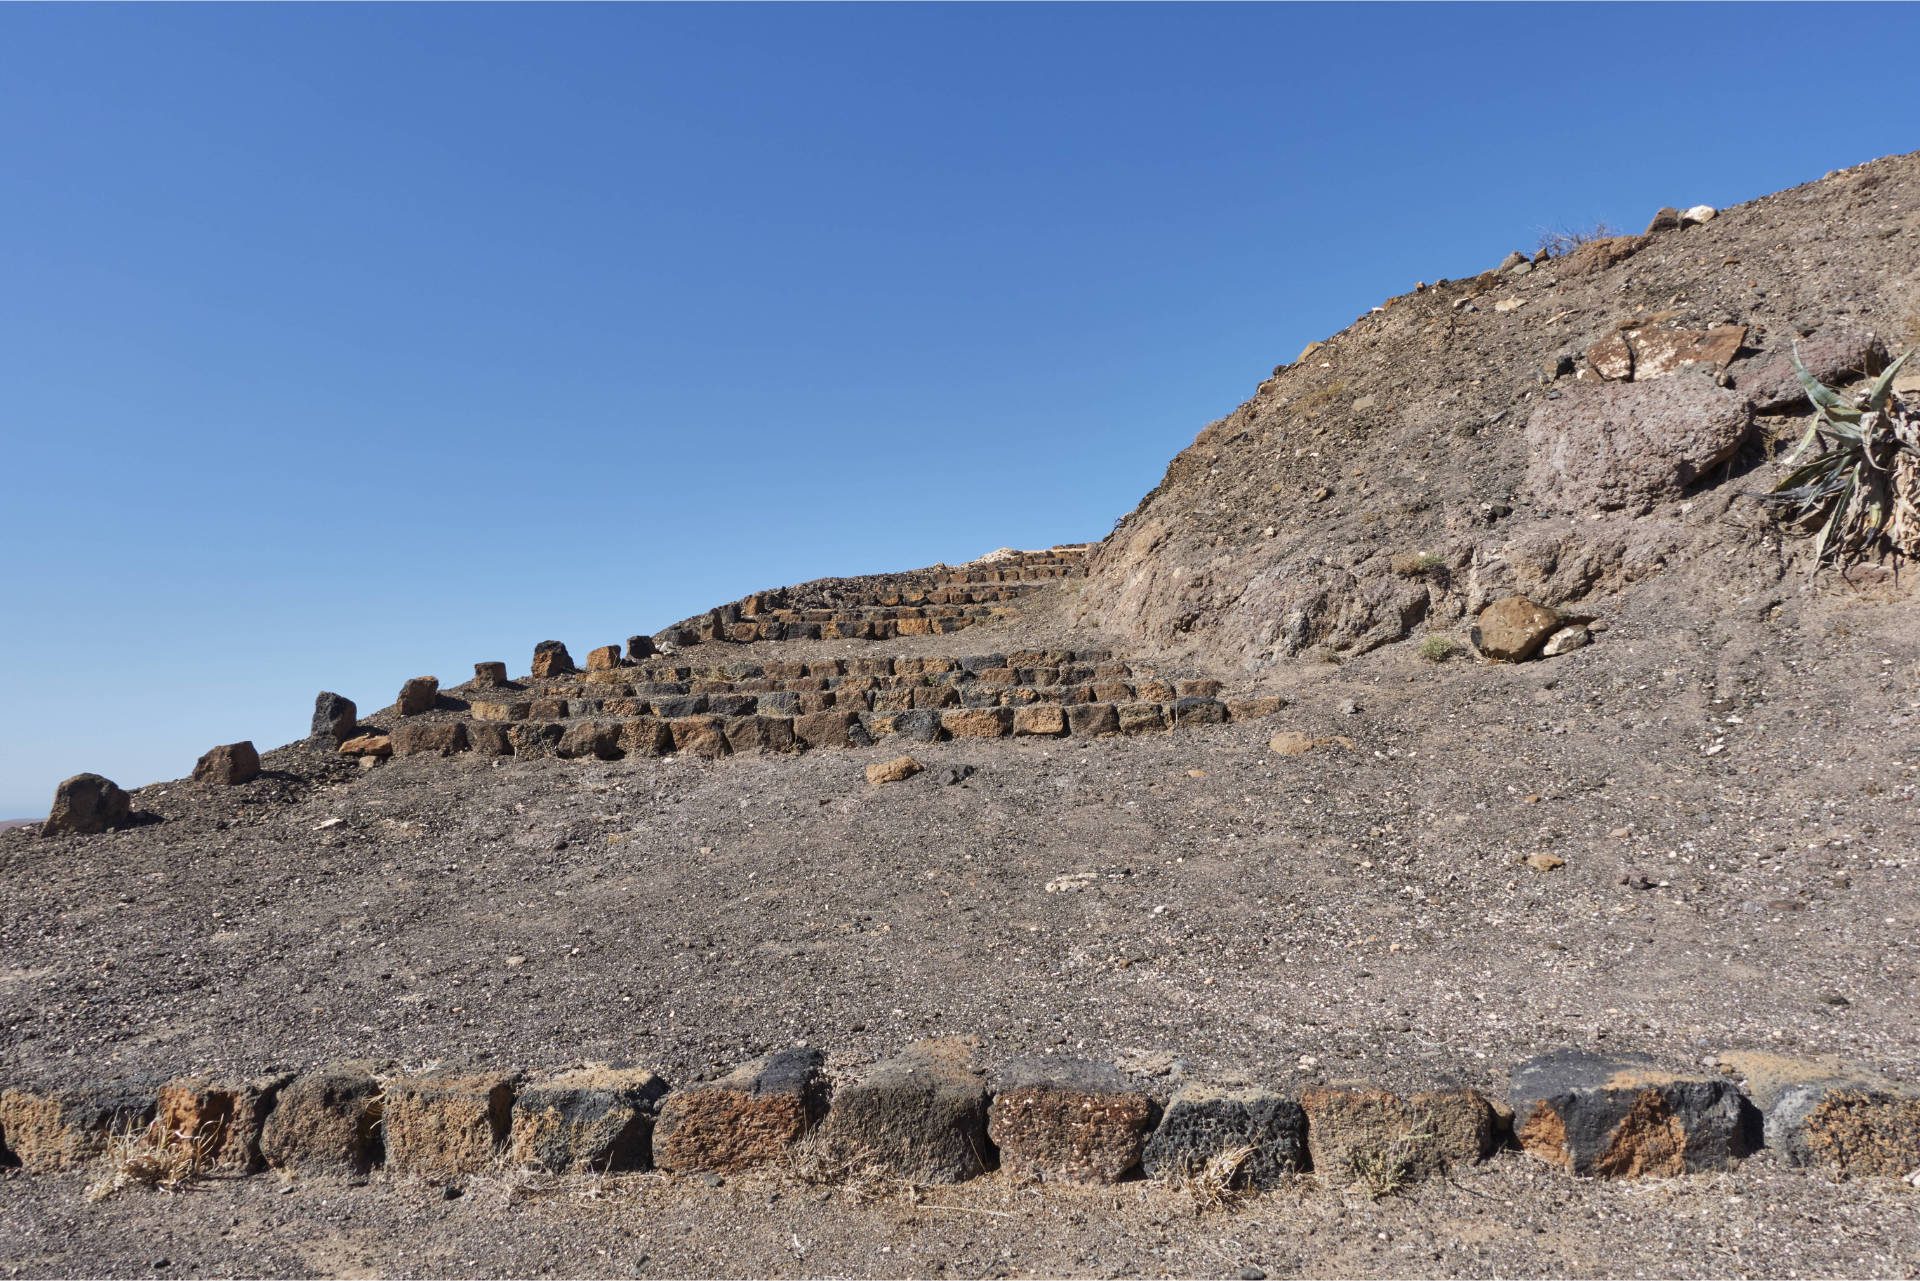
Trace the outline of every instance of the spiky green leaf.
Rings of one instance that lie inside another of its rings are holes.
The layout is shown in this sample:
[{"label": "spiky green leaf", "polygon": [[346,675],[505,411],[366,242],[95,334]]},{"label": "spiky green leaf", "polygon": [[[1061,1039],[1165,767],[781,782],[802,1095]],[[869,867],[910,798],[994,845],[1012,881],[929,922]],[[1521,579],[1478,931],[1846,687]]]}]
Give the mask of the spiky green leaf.
[{"label": "spiky green leaf", "polygon": [[1909,352],[1892,362],[1873,383],[1868,393],[1867,408],[1876,411],[1883,409],[1890,394],[1893,380],[1899,369],[1913,353]]},{"label": "spiky green leaf", "polygon": [[1823,409],[1848,408],[1840,395],[1817,380],[1807,371],[1799,355],[1796,340],[1791,347],[1791,360],[1796,375],[1813,404]]}]

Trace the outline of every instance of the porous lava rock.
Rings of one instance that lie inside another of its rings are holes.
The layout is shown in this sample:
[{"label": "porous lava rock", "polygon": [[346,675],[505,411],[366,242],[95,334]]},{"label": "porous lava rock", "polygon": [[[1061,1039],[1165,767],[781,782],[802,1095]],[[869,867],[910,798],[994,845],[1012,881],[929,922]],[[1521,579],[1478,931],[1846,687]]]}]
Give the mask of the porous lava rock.
[{"label": "porous lava rock", "polygon": [[798,1047],[781,1050],[741,1065],[720,1080],[679,1089],[667,1096],[654,1131],[654,1163],[663,1170],[727,1173],[780,1162],[827,1112],[829,1089],[823,1073],[824,1057],[818,1049]]},{"label": "porous lava rock", "polygon": [[396,705],[398,714],[404,717],[420,714],[434,709],[438,700],[439,682],[435,676],[421,676],[407,680],[401,688]]},{"label": "porous lava rock", "polygon": [[260,1148],[263,1130],[280,1090],[293,1078],[289,1075],[276,1075],[252,1080],[234,1081],[204,1077],[188,1077],[169,1080],[158,1089],[155,1100],[155,1119],[166,1134],[185,1134],[203,1151],[205,1168],[219,1173],[246,1174],[260,1169],[264,1163]]},{"label": "porous lava rock", "polygon": [[587,1064],[536,1078],[520,1090],[514,1105],[508,1146],[510,1161],[517,1166],[535,1165],[555,1173],[575,1170],[600,1172],[647,1169],[651,1164],[651,1140],[660,1100],[668,1092],[667,1082],[647,1069]]},{"label": "porous lava rock", "polygon": [[534,650],[531,672],[533,677],[542,679],[574,674],[577,670],[564,644],[556,640],[547,640],[538,643]]},{"label": "porous lava rock", "polygon": [[381,1155],[380,1123],[382,1112],[382,1092],[375,1064],[355,1061],[324,1065],[299,1076],[282,1087],[262,1129],[259,1151],[268,1164],[278,1169],[323,1171],[338,1170],[363,1172],[372,1167]]},{"label": "porous lava rock", "polygon": [[1490,1102],[1475,1089],[1455,1088],[1421,1093],[1406,1097],[1367,1085],[1313,1088],[1302,1093],[1300,1102],[1307,1118],[1307,1133],[1313,1168],[1319,1177],[1332,1184],[1352,1183],[1370,1165],[1396,1169],[1401,1178],[1416,1179],[1432,1176],[1453,1164],[1480,1162],[1495,1149],[1498,1133],[1497,1116]]},{"label": "porous lava rock", "polygon": [[506,1142],[512,1119],[516,1079],[512,1073],[445,1067],[425,1073],[395,1078],[384,1085],[381,1121],[387,1166],[392,1171],[440,1177],[473,1172],[488,1167]]},{"label": "porous lava rock", "polygon": [[104,1155],[113,1136],[145,1127],[154,1116],[154,1090],[138,1082],[111,1082],[98,1084],[79,1084],[46,1089],[10,1088],[0,1093],[0,1133],[8,1153],[30,1173],[55,1173],[77,1169]]},{"label": "porous lava rock", "polygon": [[1190,1082],[1173,1095],[1144,1150],[1143,1170],[1150,1177],[1177,1177],[1197,1173],[1218,1156],[1243,1148],[1249,1150],[1237,1173],[1236,1185],[1268,1190],[1308,1166],[1307,1117],[1297,1101],[1257,1087],[1230,1088]]},{"label": "porous lava rock", "polygon": [[923,766],[909,754],[886,761],[873,763],[866,767],[865,776],[868,783],[874,785],[903,781],[922,771]]},{"label": "porous lava rock", "polygon": [[322,691],[316,696],[309,736],[316,738],[330,738],[338,743],[354,736],[358,717],[356,704],[350,699],[336,693]]},{"label": "porous lava rock", "polygon": [[988,1099],[984,1074],[973,1064],[971,1043],[957,1038],[918,1042],[835,1090],[832,1107],[818,1133],[823,1154],[832,1165],[862,1172],[875,1171],[918,1183],[955,1183],[985,1172],[991,1147],[987,1132]]},{"label": "porous lava rock", "polygon": [[1524,1061],[1511,1070],[1509,1097],[1516,1137],[1524,1151],[1576,1175],[1607,1178],[1670,1177],[1694,1171],[1724,1169],[1751,1150],[1750,1124],[1740,1092],[1730,1080],[1673,1073],[1643,1055],[1612,1055],[1569,1047]]},{"label": "porous lava rock", "polygon": [[402,723],[396,726],[391,735],[391,748],[394,755],[422,755],[449,756],[469,750],[469,745],[466,722],[456,721],[432,723]]},{"label": "porous lava rock", "polygon": [[1088,1184],[1110,1184],[1137,1170],[1141,1162],[1146,1142],[1159,1115],[1158,1103],[1142,1088],[1111,1065],[1070,1058],[1017,1058],[1004,1066],[989,1111],[989,1135],[1000,1148],[1002,1167],[1047,1181]]},{"label": "porous lava rock", "polygon": [[237,785],[250,781],[259,775],[262,766],[257,751],[249,740],[236,743],[214,747],[199,758],[192,773],[192,781],[223,785]]}]

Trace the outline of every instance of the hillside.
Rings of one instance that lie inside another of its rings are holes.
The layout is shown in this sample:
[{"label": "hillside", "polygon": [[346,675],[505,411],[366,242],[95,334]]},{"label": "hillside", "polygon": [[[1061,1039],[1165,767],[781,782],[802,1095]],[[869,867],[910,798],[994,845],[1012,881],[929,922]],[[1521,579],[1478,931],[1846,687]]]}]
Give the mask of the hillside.
[{"label": "hillside", "polygon": [[[1783,356],[1794,339],[1816,374],[1849,385],[1919,337],[1920,156],[1897,156],[1668,228],[1420,286],[1300,354],[1172,461],[1165,479],[1101,542],[763,591],[667,626],[608,618],[606,636],[545,643],[521,665],[478,654],[472,680],[411,679],[378,711],[323,693],[308,740],[215,748],[194,779],[72,792],[49,824],[0,833],[0,1069],[0,1257],[24,1273],[1111,1275],[1863,1274],[1899,1271],[1920,1253],[1906,1172],[1920,1163],[1920,889],[1915,862],[1920,649],[1911,574],[1882,563],[1814,574],[1810,546],[1754,503],[1812,413]],[[91,1202],[110,1128],[160,1115],[213,1127],[227,1165],[190,1198],[131,1188]],[[1516,661],[1492,661],[1512,594],[1555,612]],[[1181,1171],[1245,1137],[1244,1200]]]}]

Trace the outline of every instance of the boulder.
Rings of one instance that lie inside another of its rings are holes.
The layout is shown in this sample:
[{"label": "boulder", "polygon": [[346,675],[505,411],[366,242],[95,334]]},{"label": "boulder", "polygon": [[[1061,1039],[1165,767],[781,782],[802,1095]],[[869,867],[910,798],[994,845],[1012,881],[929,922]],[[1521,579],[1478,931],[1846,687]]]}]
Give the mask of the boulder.
[{"label": "boulder", "polygon": [[1720,387],[1697,371],[1652,382],[1614,383],[1572,388],[1558,400],[1542,400],[1530,415],[1526,430],[1529,452],[1528,483],[1542,503],[1573,514],[1622,509],[1636,515],[1650,511],[1656,503],[1678,499],[1714,469],[1729,460],[1751,430],[1752,413],[1743,397]]},{"label": "boulder", "polygon": [[1143,1170],[1149,1177],[1178,1178],[1199,1173],[1217,1156],[1243,1148],[1251,1149],[1238,1170],[1234,1185],[1268,1190],[1307,1167],[1307,1123],[1304,1111],[1296,1101],[1258,1088],[1229,1089],[1194,1082],[1182,1087],[1172,1098],[1143,1153]]},{"label": "boulder", "polygon": [[311,721],[310,736],[316,738],[328,737],[339,743],[355,735],[357,720],[357,707],[353,701],[337,694],[323,691],[316,696],[314,712]]},{"label": "boulder", "polygon": [[504,686],[508,683],[506,664],[501,661],[485,661],[475,663],[472,684],[475,688],[492,688]]},{"label": "boulder", "polygon": [[590,722],[575,723],[564,730],[555,748],[555,754],[563,759],[582,759],[619,760],[625,754],[620,742],[621,725],[611,722]]},{"label": "boulder", "polygon": [[1181,697],[1175,703],[1173,709],[1174,723],[1179,726],[1224,724],[1227,720],[1227,709],[1223,703],[1213,698],[1191,697]]},{"label": "boulder", "polygon": [[1757,1052],[1733,1052],[1720,1059],[1745,1080],[1751,1104],[1761,1113],[1764,1143],[1790,1165],[1827,1167],[1842,1175],[1905,1177],[1920,1167],[1920,1099],[1910,1087],[1889,1080],[1866,1068],[1831,1058],[1799,1059]]},{"label": "boulder", "polygon": [[1087,1184],[1110,1184],[1137,1170],[1159,1111],[1154,1099],[1111,1065],[1068,1058],[1029,1058],[1013,1060],[1002,1070],[1000,1084],[989,1108],[989,1135],[1000,1148],[1002,1167],[1043,1180]]},{"label": "boulder", "polygon": [[556,640],[547,640],[536,644],[532,662],[531,675],[536,678],[547,678],[574,674],[577,670],[564,644]]},{"label": "boulder", "polygon": [[29,1173],[57,1173],[79,1168],[103,1156],[113,1136],[146,1126],[154,1115],[154,1091],[136,1083],[116,1082],[99,1084],[78,1084],[46,1089],[12,1088],[0,1093],[0,1132],[7,1150]]},{"label": "boulder", "polygon": [[1732,1082],[1719,1077],[1705,1078],[1668,1072],[1643,1055],[1611,1055],[1570,1047],[1528,1060],[1512,1068],[1509,1095],[1515,1133],[1523,1150],[1573,1174],[1606,1178],[1667,1177],[1700,1170],[1725,1169],[1751,1149],[1751,1137],[1740,1094]]},{"label": "boulder", "polygon": [[260,774],[260,759],[254,746],[249,740],[236,743],[214,747],[199,758],[192,773],[193,781],[223,785],[237,785],[250,781]]},{"label": "boulder", "polygon": [[[1801,360],[1811,377],[1830,386],[1841,386],[1884,368],[1888,359],[1886,346],[1873,332],[1841,322],[1827,325],[1809,336],[1796,340]],[[1756,413],[1772,414],[1809,408],[1808,397],[1792,365],[1792,342],[1784,343],[1757,364],[1741,366],[1734,371],[1737,391]]]},{"label": "boulder", "polygon": [[380,1153],[381,1089],[372,1064],[349,1062],[326,1065],[294,1079],[282,1088],[261,1132],[260,1152],[269,1165],[281,1169],[331,1170],[342,1169],[363,1172],[371,1167]]},{"label": "boulder", "polygon": [[443,1067],[430,1072],[393,1079],[384,1087],[381,1118],[386,1164],[391,1171],[441,1177],[470,1173],[487,1168],[505,1144],[512,1118],[516,1078],[510,1073]]},{"label": "boulder", "polygon": [[989,707],[954,709],[942,712],[941,723],[943,731],[952,738],[984,738],[1005,736],[1011,732],[1014,718],[1014,709],[995,706]]},{"label": "boulder", "polygon": [[824,1058],[818,1049],[794,1048],[769,1054],[740,1066],[721,1080],[677,1090],[666,1096],[654,1132],[654,1162],[661,1170],[732,1172],[775,1163],[786,1158],[794,1145],[827,1113],[828,1087],[823,1074]]},{"label": "boulder", "polygon": [[1090,702],[1069,706],[1066,712],[1070,734],[1076,737],[1091,737],[1116,734],[1120,732],[1120,723],[1116,708],[1112,703],[1100,702]]},{"label": "boulder", "polygon": [[876,1172],[922,1184],[956,1183],[985,1172],[990,1145],[987,1134],[988,1100],[984,1076],[973,1064],[971,1045],[962,1039],[915,1042],[895,1058],[877,1064],[857,1080],[839,1087],[818,1134],[823,1156],[833,1164],[858,1173]]},{"label": "boulder", "polygon": [[392,753],[398,755],[414,755],[418,754],[448,756],[468,750],[470,746],[465,722],[454,721],[435,723],[404,723],[397,726],[391,736]]},{"label": "boulder", "polygon": [[1566,625],[1558,611],[1538,604],[1523,596],[1515,595],[1496,601],[1482,612],[1472,631],[1472,639],[1483,655],[1491,660],[1516,662],[1531,658],[1552,635]]},{"label": "boulder", "polygon": [[520,1091],[515,1102],[508,1145],[510,1161],[517,1166],[536,1165],[551,1172],[641,1170],[651,1166],[651,1139],[660,1100],[667,1092],[667,1083],[648,1070],[588,1064],[535,1079]]},{"label": "boulder", "polygon": [[654,655],[658,652],[651,637],[643,635],[629,637],[627,644],[628,660],[635,662]]},{"label": "boulder", "polygon": [[595,648],[588,653],[587,668],[588,672],[613,670],[622,667],[621,647],[617,645],[610,645]]},{"label": "boulder", "polygon": [[409,679],[402,685],[397,701],[396,710],[401,717],[420,714],[432,710],[437,706],[439,685],[437,678],[432,676],[422,676]]},{"label": "boulder", "polygon": [[479,700],[474,700],[469,705],[469,711],[474,720],[503,722],[516,721],[528,719],[531,711],[531,703],[526,701],[504,703]]},{"label": "boulder", "polygon": [[554,756],[556,747],[563,737],[565,726],[548,721],[529,721],[511,725],[509,732],[514,756],[521,758],[542,758]]},{"label": "boulder", "polygon": [[49,817],[41,823],[40,834],[47,837],[72,834],[95,834],[128,826],[132,820],[131,801],[129,795],[108,778],[92,773],[81,773],[59,783]]},{"label": "boulder", "polygon": [[1457,1162],[1476,1163],[1494,1151],[1498,1136],[1497,1118],[1491,1103],[1473,1089],[1448,1089],[1417,1094],[1409,1098],[1368,1086],[1311,1089],[1302,1094],[1301,1104],[1307,1118],[1309,1146],[1314,1170],[1324,1182],[1339,1184],[1385,1177],[1415,1180],[1435,1174]]},{"label": "boulder", "polygon": [[922,771],[923,766],[910,755],[871,764],[866,767],[865,774],[868,783],[874,785],[903,781]]},{"label": "boulder", "polygon": [[160,1087],[156,1097],[155,1119],[165,1133],[184,1135],[204,1150],[206,1168],[218,1173],[245,1174],[257,1171],[265,1164],[259,1148],[265,1123],[280,1090],[293,1078],[286,1075],[246,1081],[231,1081],[202,1078],[174,1078]]},{"label": "boulder", "polygon": [[364,757],[390,757],[393,753],[393,744],[391,736],[385,734],[367,733],[347,740],[341,743],[338,750],[341,754]]}]

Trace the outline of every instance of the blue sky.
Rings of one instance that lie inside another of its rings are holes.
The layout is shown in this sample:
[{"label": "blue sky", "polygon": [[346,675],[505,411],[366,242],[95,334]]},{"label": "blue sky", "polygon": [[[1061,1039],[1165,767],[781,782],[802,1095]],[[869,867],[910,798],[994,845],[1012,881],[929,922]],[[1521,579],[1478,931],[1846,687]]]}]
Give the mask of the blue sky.
[{"label": "blue sky", "polygon": [[[1915,46],[1915,7],[1184,7],[4,6],[0,11],[0,657],[15,680],[0,727],[0,816],[43,815],[59,778],[93,769],[130,786],[185,774],[206,746],[249,737],[263,748],[300,736],[322,687],[378,708],[416,673],[458,682],[483,658],[524,670],[534,642],[556,636],[582,652],[761,587],[1103,536],[1205,422],[1232,409],[1274,365],[1415,280],[1474,273],[1556,225],[1641,226],[1658,205],[1729,204],[1920,142],[1913,103],[1870,67],[1874,51]],[[1836,92],[1818,89],[1814,48],[1829,49]]]}]

